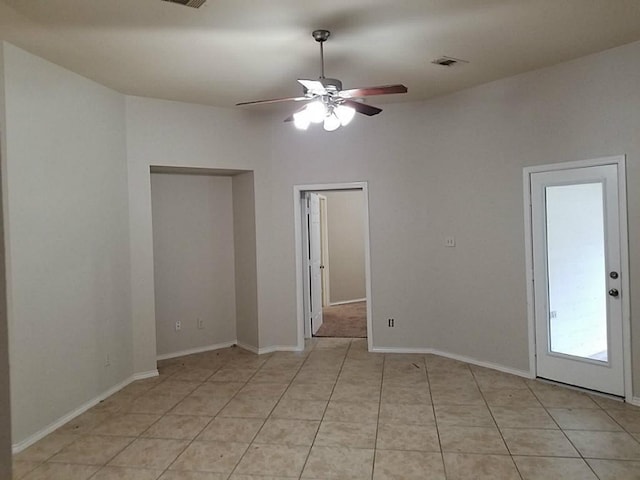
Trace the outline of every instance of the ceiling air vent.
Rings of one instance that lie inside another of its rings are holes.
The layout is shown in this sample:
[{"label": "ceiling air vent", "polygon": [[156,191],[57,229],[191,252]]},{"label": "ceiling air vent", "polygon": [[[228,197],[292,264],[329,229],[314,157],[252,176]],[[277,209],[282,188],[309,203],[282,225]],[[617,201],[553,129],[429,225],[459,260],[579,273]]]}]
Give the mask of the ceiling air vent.
[{"label": "ceiling air vent", "polygon": [[207,0],[162,0],[167,2],[172,3],[178,4],[194,8],[198,8],[202,6],[206,1]]},{"label": "ceiling air vent", "polygon": [[468,61],[451,57],[446,56],[442,56],[432,61],[431,63],[442,66],[449,67],[459,64],[469,63]]}]

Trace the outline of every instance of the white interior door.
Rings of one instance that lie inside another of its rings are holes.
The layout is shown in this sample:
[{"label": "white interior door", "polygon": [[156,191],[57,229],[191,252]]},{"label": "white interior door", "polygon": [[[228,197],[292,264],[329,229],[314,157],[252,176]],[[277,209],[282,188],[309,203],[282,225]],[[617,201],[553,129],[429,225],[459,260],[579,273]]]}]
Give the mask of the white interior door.
[{"label": "white interior door", "polygon": [[329,259],[328,238],[327,196],[319,195],[320,211],[321,251],[321,266],[322,298],[322,306],[325,307],[330,305],[329,291],[330,291]]},{"label": "white interior door", "polygon": [[308,218],[309,240],[309,281],[310,285],[309,294],[309,312],[311,320],[311,330],[314,335],[322,324],[322,261],[320,203],[320,197],[317,193],[307,192],[308,198],[309,211]]},{"label": "white interior door", "polygon": [[618,165],[605,165],[530,173],[536,353],[537,376],[615,395],[624,396],[623,314],[621,296],[623,295],[621,277],[627,273],[621,271]]}]

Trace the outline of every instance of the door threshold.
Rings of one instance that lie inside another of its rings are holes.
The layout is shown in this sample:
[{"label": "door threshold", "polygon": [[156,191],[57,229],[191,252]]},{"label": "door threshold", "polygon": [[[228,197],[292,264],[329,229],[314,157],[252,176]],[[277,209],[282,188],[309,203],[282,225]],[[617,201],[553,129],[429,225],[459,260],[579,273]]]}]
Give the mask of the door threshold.
[{"label": "door threshold", "polygon": [[606,399],[617,401],[622,403],[626,403],[624,397],[611,394],[573,385],[557,381],[550,380],[542,377],[536,377],[536,380],[546,384],[563,387],[571,390],[596,396]]}]

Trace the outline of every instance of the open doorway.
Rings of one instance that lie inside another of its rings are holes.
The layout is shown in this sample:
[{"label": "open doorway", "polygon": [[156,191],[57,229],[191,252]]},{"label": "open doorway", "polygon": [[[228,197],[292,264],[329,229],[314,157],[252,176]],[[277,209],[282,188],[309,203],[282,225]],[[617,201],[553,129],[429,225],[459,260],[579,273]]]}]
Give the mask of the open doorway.
[{"label": "open doorway", "polygon": [[313,336],[329,337],[368,338],[368,344],[372,345],[369,266],[368,197],[365,183],[351,184],[295,186],[296,241],[296,255],[298,290],[299,343]]}]

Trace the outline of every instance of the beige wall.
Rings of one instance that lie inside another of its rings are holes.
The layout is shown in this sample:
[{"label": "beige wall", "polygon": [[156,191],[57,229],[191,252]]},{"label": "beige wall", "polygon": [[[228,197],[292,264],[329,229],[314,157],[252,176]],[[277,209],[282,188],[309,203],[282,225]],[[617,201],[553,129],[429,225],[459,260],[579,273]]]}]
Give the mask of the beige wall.
[{"label": "beige wall", "polygon": [[[153,260],[150,181],[149,166],[154,165],[160,167],[195,167],[199,168],[255,170],[255,188],[258,192],[268,177],[269,166],[264,157],[264,145],[268,140],[264,119],[236,109],[219,109],[197,105],[132,97],[126,97],[127,107],[127,153],[129,161],[130,241],[131,248],[132,300],[134,355],[134,371],[141,372],[156,368],[154,285],[147,280],[153,279]],[[147,121],[156,115],[166,115],[163,121]],[[256,212],[259,207],[256,199]]]},{"label": "beige wall", "polygon": [[330,303],[336,303],[362,299],[366,297],[364,239],[364,193],[360,190],[352,191],[327,191],[322,193],[327,199],[327,224],[328,242]]},{"label": "beige wall", "polygon": [[[12,464],[11,451],[12,440],[11,431],[10,384],[9,368],[7,316],[6,307],[6,285],[4,273],[5,271],[5,256],[4,243],[0,237],[0,478],[8,479],[11,478],[11,468]],[[2,235],[2,214],[0,211],[0,235]]]},{"label": "beige wall", "polygon": [[[640,244],[640,107],[637,79],[640,75],[640,42],[421,103],[384,105],[384,114],[372,118],[358,117],[349,127],[329,134],[317,129],[301,133],[282,123],[280,115],[268,118],[253,110],[218,108],[123,96],[5,44],[6,152],[3,165],[6,175],[5,208],[14,443],[127,377],[130,373],[154,370],[156,354],[152,216],[149,165],[161,165],[252,170],[254,174],[258,342],[261,348],[296,345],[296,298],[292,192],[294,185],[368,181],[370,220],[372,300],[374,346],[401,349],[432,348],[519,370],[528,370],[522,179],[522,167],[625,153],[627,157],[631,298],[632,312],[640,294],[640,258],[634,246]],[[640,392],[640,330],[632,318],[635,392]],[[444,248],[444,236],[456,236],[456,248]],[[111,368],[103,366],[106,350],[113,354]],[[385,327],[389,316],[396,318],[396,328]]]},{"label": "beige wall", "polygon": [[8,312],[9,319],[13,442],[18,443],[75,410],[132,375],[132,358],[127,181],[125,125],[125,103],[122,95],[9,45],[4,43],[5,80],[6,156],[3,160],[3,174],[7,175],[5,198],[5,239],[7,252]]},{"label": "beige wall", "polygon": [[232,176],[233,200],[233,225],[235,256],[236,319],[237,339],[239,344],[254,350],[259,349],[259,338],[257,292],[256,249],[254,175],[252,171]]},{"label": "beige wall", "polygon": [[[243,112],[135,98],[128,98],[129,136],[135,139],[135,148],[128,158],[141,175],[131,174],[131,191],[138,191],[145,184],[144,167],[159,157],[180,158],[185,164],[215,166],[226,164],[255,171],[258,302],[261,347],[296,344],[295,268],[292,205],[292,186],[367,180],[369,187],[373,331],[375,347],[419,349],[432,348],[523,371],[529,368],[524,248],[522,169],[526,166],[626,153],[628,157],[630,245],[639,241],[640,147],[634,127],[640,123],[638,90],[633,79],[640,75],[640,42],[557,66],[492,83],[423,103],[386,105],[383,115],[370,118],[359,117],[347,128],[330,135],[317,129],[302,133],[282,123],[277,115],[268,124],[258,117],[244,136],[261,146],[270,141],[271,149],[255,152],[243,141],[232,155],[217,155],[218,145],[210,145],[212,127],[225,125],[231,142]],[[640,295],[640,284],[633,281],[640,274],[640,260],[631,249],[632,300]],[[135,196],[132,206],[143,218],[149,214],[142,197]],[[456,236],[456,248],[445,248],[444,236]],[[634,328],[634,350],[640,350],[640,336]],[[397,319],[395,329],[385,327],[388,316]],[[148,284],[149,277],[141,276],[136,281]],[[640,369],[635,370],[636,383],[640,382]],[[229,142],[221,141],[223,151]]]},{"label": "beige wall", "polygon": [[[6,304],[6,285],[5,262],[4,227],[3,209],[4,199],[1,193],[5,190],[6,173],[3,167],[0,176],[1,181],[0,196],[0,478],[7,479],[11,478],[11,468],[12,464],[11,451],[11,433],[10,388],[8,343],[8,324]],[[5,144],[6,138],[5,134],[4,101],[4,76],[3,45],[0,43],[0,160],[6,156]]]},{"label": "beige wall", "polygon": [[[206,175],[163,173],[151,173],[151,187],[153,222],[153,239],[157,355],[168,355],[213,345],[235,342],[236,338],[234,243],[232,183],[231,177]],[[204,328],[198,329],[197,319],[203,320]],[[182,322],[180,331],[175,330],[176,321]]]}]

